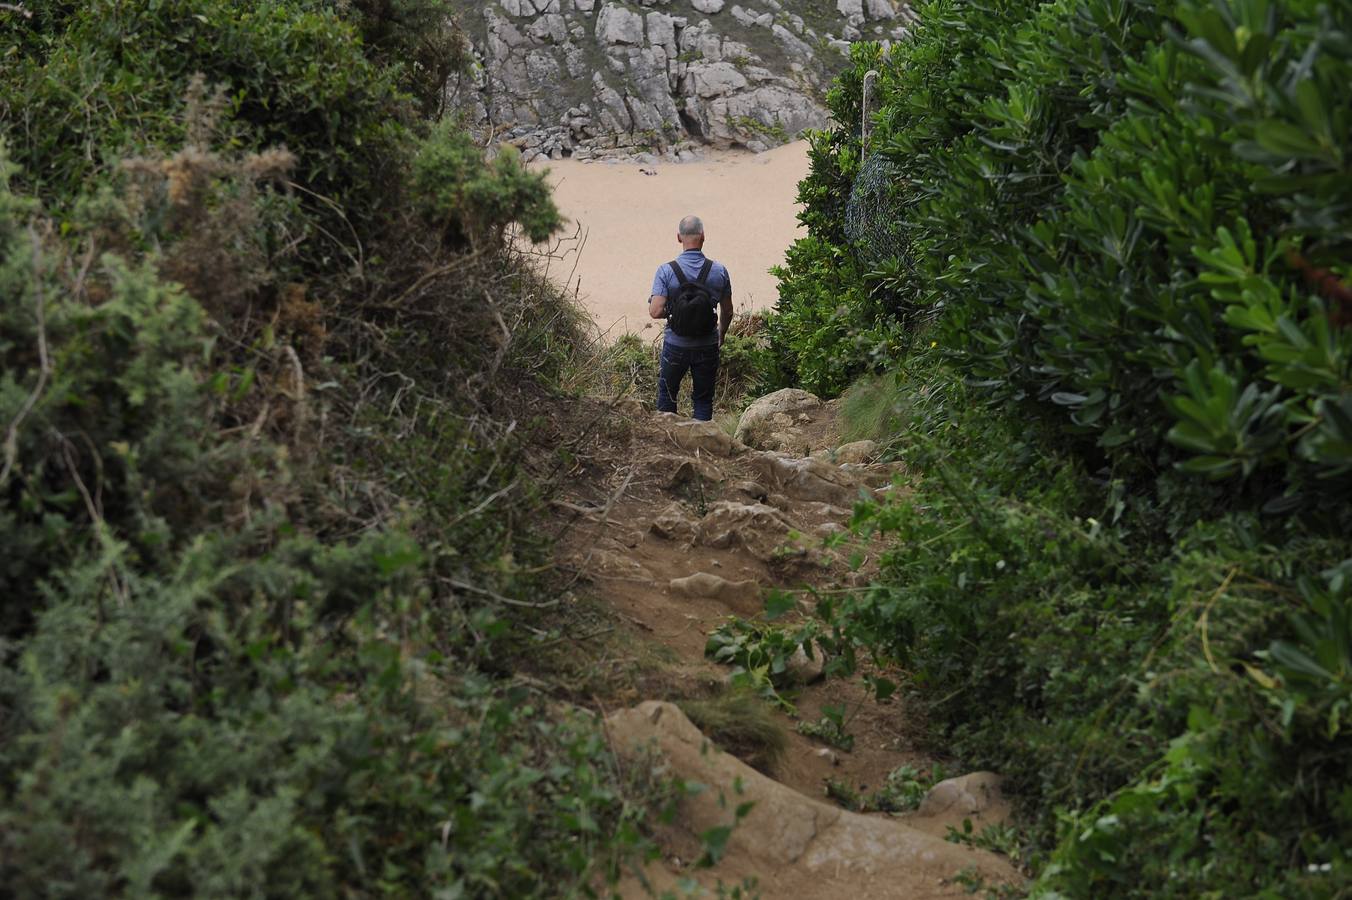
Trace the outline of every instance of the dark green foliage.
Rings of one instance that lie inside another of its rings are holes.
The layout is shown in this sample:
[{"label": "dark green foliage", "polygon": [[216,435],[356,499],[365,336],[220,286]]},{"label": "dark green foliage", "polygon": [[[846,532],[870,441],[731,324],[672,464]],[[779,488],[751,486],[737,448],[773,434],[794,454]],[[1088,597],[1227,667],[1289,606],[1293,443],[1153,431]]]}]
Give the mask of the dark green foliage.
[{"label": "dark green foliage", "polygon": [[[1352,826],[1340,785],[1347,775],[1346,674],[1345,578],[1321,588],[1300,573],[1338,566],[1352,551],[1347,538],[1282,533],[1248,513],[1192,525],[1172,544],[1157,543],[1153,509],[1120,504],[1086,478],[1073,460],[1024,424],[993,416],[943,371],[916,368],[902,386],[914,400],[897,446],[911,470],[926,473],[907,500],[890,506],[859,506],[855,525],[895,537],[879,582],[858,596],[828,602],[821,610],[841,637],[912,670],[912,686],[966,767],[1001,770],[1021,797],[1042,846],[1053,846],[1037,894],[1191,897],[1213,889],[1228,897],[1280,882],[1297,894],[1348,875],[1340,844]],[[1271,644],[1304,596],[1309,605],[1293,640]],[[1307,881],[1306,865],[1326,863],[1338,872]]]},{"label": "dark green foliage", "polygon": [[[432,886],[465,895],[556,896],[563,885],[580,890],[618,863],[612,848],[637,847],[636,810],[590,719],[544,714],[527,690],[487,679],[480,667],[509,646],[510,624],[497,607],[456,598],[439,587],[445,578],[490,584],[489,594],[517,594],[531,589],[506,560],[532,561],[533,547],[510,534],[511,515],[465,513],[515,485],[512,451],[464,428],[457,417],[427,411],[399,437],[407,448],[438,446],[434,459],[384,456],[381,469],[422,485],[429,510],[350,539],[314,540],[297,530],[332,523],[296,504],[294,481],[328,505],[327,487],[272,439],[224,439],[219,421],[258,393],[254,370],[237,371],[212,348],[202,308],[179,288],[112,255],[79,274],[32,206],[0,188],[1,420],[13,424],[14,442],[5,449],[0,534],[4,544],[0,751],[0,879],[20,896],[277,896],[427,892]],[[355,430],[370,436],[391,430],[392,421],[367,417]],[[335,464],[360,464],[360,438],[335,455]],[[417,539],[425,518],[445,544]]]},{"label": "dark green foliage", "polygon": [[[771,349],[805,385],[814,377],[803,356],[843,370],[899,369],[857,393],[858,419],[902,421],[888,442],[923,479],[909,501],[858,510],[857,525],[896,535],[878,585],[824,608],[840,640],[907,663],[947,742],[970,764],[1004,770],[1021,791],[1039,843],[1037,896],[1332,896],[1347,891],[1352,810],[1348,802],[1346,569],[1352,465],[1352,292],[1347,285],[1352,183],[1352,24],[1348,4],[1105,0],[951,3],[923,5],[915,36],[885,59],[863,49],[830,98],[839,127],[813,138],[813,172],[802,189],[811,236],[794,249]],[[880,70],[869,159],[858,129],[865,69]],[[893,180],[850,208],[864,181],[885,170]],[[850,335],[890,334],[882,356]],[[864,229],[851,222],[865,206],[886,219]],[[876,385],[891,385],[901,396],[889,404]]]},{"label": "dark green foliage", "polygon": [[[1000,397],[1036,406],[1128,479],[1175,460],[1212,478],[1245,479],[1283,509],[1320,502],[1348,473],[1345,399],[1352,335],[1343,324],[1349,289],[1337,285],[1346,254],[1349,69],[1345,7],[1273,6],[1254,0],[1234,7],[1069,0],[1060,3],[968,5],[941,28],[926,28],[884,64],[873,147],[890,161],[895,176],[892,230],[906,242],[906,255],[827,291],[846,298],[871,284],[867,302],[857,295],[842,314],[822,296],[809,304],[819,318],[834,315],[856,331],[881,318],[912,327],[936,313],[945,352]],[[850,130],[817,137],[816,169],[802,192],[809,205],[814,260],[849,251],[838,203],[857,171],[858,139]],[[811,317],[796,305],[804,281],[824,282],[804,259],[788,269],[783,307],[789,324],[774,328],[777,355],[791,360],[821,346],[822,336],[791,324]],[[842,122],[858,114],[858,81],[844,80],[831,96]],[[874,362],[861,345],[851,355],[857,367]],[[948,5],[939,3],[926,14],[942,20]]]},{"label": "dark green foliage", "polygon": [[466,70],[472,62],[467,41],[449,12],[447,0],[353,0],[351,5],[369,57],[379,65],[397,72],[401,87],[412,95],[424,117],[438,120],[445,113],[446,85],[453,76]]},{"label": "dark green foliage", "polygon": [[763,388],[772,389],[794,384],[823,395],[837,394],[870,365],[879,365],[889,357],[896,329],[881,319],[867,288],[860,283],[860,270],[847,252],[813,237],[797,241],[789,251],[786,264],[774,271],[780,281],[775,313],[767,319],[766,330],[770,348],[764,355]]},{"label": "dark green foliage", "polygon": [[[421,555],[409,539],[382,535],[347,546],[323,548],[304,541],[284,543],[270,558],[241,563],[241,548],[220,541],[198,540],[162,575],[148,576],[128,566],[125,548],[112,543],[73,563],[48,588],[52,598],[21,651],[11,651],[0,687],[7,714],[2,748],[4,881],[19,896],[298,896],[347,890],[413,892],[430,883],[468,895],[556,896],[559,884],[584,880],[606,862],[596,855],[616,827],[620,785],[593,761],[605,748],[590,722],[545,718],[522,689],[505,690],[464,671],[464,663],[432,652],[407,653],[393,635],[417,638],[428,626],[429,612],[416,591]],[[336,594],[360,594],[366,612],[349,621],[331,616]],[[541,801],[555,808],[548,817],[531,812]],[[121,586],[97,604],[110,580]]]}]

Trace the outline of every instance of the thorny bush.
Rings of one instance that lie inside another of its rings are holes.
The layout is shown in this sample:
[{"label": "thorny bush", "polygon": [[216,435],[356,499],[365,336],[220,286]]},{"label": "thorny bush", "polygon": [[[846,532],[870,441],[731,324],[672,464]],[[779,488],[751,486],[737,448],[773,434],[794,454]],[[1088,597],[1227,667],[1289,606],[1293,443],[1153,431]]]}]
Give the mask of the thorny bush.
[{"label": "thorny bush", "polygon": [[[0,11],[0,29],[17,40],[0,77],[0,452],[0,872],[0,881],[20,896],[588,895],[647,847],[642,828],[647,777],[616,766],[593,720],[512,679],[512,658],[533,640],[524,625],[552,608],[544,547],[528,528],[545,488],[523,463],[582,316],[504,245],[449,246],[408,204],[422,127],[395,86],[406,81],[331,3],[181,0],[151,5],[110,1],[87,4],[31,3],[31,20]],[[507,203],[477,210],[477,194],[444,200],[441,215],[497,224],[551,212],[541,178],[482,165],[479,182]]]}]

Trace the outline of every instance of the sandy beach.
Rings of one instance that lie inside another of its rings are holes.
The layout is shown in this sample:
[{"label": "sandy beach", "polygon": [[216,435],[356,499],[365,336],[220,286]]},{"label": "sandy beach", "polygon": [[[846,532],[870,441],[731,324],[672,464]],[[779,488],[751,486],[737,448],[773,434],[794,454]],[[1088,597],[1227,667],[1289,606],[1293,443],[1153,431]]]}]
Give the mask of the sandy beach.
[{"label": "sandy beach", "polygon": [[708,153],[698,162],[649,164],[558,161],[532,168],[549,169],[557,204],[578,238],[565,240],[557,250],[561,258],[548,261],[550,274],[578,293],[602,331],[613,338],[627,332],[642,333],[657,326],[645,314],[654,270],[680,253],[675,234],[679,220],[686,214],[697,214],[705,221],[707,254],[725,264],[731,273],[737,314],[772,307],[776,299],[776,281],[766,270],[782,263],[786,249],[805,232],[798,224],[797,184],[809,170],[807,142],[797,142],[763,153]]}]

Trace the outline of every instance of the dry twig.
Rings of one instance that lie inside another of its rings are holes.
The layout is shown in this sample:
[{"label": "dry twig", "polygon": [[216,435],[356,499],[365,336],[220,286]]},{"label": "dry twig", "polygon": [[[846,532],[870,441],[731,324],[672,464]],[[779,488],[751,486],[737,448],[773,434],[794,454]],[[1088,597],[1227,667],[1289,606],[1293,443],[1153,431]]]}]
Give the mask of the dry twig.
[{"label": "dry twig", "polygon": [[5,462],[0,472],[0,485],[6,483],[17,459],[18,449],[18,428],[36,405],[46,387],[52,371],[45,328],[45,292],[43,288],[41,266],[41,242],[36,229],[30,226],[29,231],[33,248],[34,292],[36,296],[36,323],[40,368],[38,382],[8,428],[4,444]]}]

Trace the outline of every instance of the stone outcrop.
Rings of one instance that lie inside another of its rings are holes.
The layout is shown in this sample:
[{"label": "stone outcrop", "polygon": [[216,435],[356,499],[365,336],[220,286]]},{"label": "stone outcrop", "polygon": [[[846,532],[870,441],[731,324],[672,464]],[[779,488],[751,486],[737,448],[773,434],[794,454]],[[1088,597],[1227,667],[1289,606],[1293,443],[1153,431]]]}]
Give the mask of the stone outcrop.
[{"label": "stone outcrop", "polygon": [[935,785],[924,797],[917,814],[921,817],[933,817],[949,813],[965,816],[985,811],[1002,800],[1001,777],[993,772],[980,771],[945,780]]},{"label": "stone outcrop", "polygon": [[[644,767],[662,764],[675,776],[707,787],[683,796],[674,811],[672,827],[693,837],[732,823],[732,809],[739,806],[746,814],[728,839],[722,872],[755,872],[764,896],[824,900],[846,897],[873,898],[922,898],[960,895],[957,890],[941,889],[960,871],[968,871],[992,885],[1018,885],[1022,880],[1009,862],[989,852],[964,848],[890,818],[856,814],[805,796],[773,780],[716,747],[673,704],[651,701],[610,714],[603,723],[616,753]],[[668,873],[655,864],[646,870],[659,889],[667,889]],[[637,886],[621,885],[621,895],[642,896]]]},{"label": "stone outcrop", "polygon": [[865,39],[889,41],[904,37],[909,19],[904,0],[842,0],[833,6],[822,0],[585,0],[461,0],[462,19],[476,63],[472,74],[455,78],[447,87],[449,103],[473,122],[496,129],[528,158],[591,158],[651,153],[679,159],[690,155],[696,146],[743,147],[759,151],[795,138],[806,129],[825,127],[828,115],[820,99],[834,74],[846,65],[850,41]]}]

